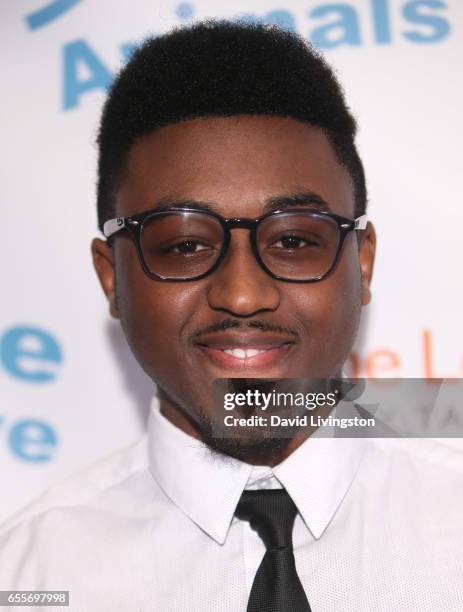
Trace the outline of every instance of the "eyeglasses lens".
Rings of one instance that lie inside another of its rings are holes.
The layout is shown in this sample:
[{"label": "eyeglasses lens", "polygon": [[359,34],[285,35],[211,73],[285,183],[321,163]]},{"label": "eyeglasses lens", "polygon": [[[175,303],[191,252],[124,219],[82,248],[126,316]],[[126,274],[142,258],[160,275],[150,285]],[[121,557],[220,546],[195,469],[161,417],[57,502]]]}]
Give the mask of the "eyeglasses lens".
[{"label": "eyeglasses lens", "polygon": [[220,255],[223,242],[224,234],[222,226],[215,218],[205,214],[190,212],[180,213],[176,212],[147,218],[143,224],[141,236],[141,246],[146,265],[151,272],[165,278],[193,278],[204,274],[213,266]]},{"label": "eyeglasses lens", "polygon": [[339,232],[337,224],[332,219],[315,214],[311,215],[293,213],[283,214],[268,217],[260,224],[257,234],[257,243],[260,256],[265,266],[274,274],[283,278],[294,280],[308,280],[317,278],[327,273],[331,267],[336,256],[339,238]]}]

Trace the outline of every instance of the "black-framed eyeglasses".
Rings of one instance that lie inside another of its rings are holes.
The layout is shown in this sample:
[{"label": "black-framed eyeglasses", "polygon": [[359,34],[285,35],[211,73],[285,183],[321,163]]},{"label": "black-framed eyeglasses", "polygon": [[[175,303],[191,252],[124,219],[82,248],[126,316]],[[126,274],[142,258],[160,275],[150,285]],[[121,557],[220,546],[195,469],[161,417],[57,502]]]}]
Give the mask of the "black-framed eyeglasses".
[{"label": "black-framed eyeglasses", "polygon": [[363,215],[355,219],[350,219],[327,212],[298,209],[291,209],[271,212],[255,219],[243,218],[224,218],[215,212],[185,207],[173,207],[163,210],[152,210],[131,216],[114,218],[104,223],[103,233],[108,238],[123,230],[128,230],[135,243],[140,263],[145,273],[154,280],[171,282],[200,280],[213,273],[225,259],[231,238],[231,229],[249,229],[251,249],[256,259],[265,272],[275,279],[288,282],[317,282],[328,276],[337,264],[346,237],[352,230],[362,230],[366,228],[367,216]]}]

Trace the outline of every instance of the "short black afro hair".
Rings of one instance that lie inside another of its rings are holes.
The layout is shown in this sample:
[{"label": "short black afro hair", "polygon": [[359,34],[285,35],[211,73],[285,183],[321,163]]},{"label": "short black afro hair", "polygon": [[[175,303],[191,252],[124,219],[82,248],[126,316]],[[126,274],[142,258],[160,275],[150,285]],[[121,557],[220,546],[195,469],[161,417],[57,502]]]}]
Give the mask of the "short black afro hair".
[{"label": "short black afro hair", "polygon": [[268,115],[291,118],[312,124],[323,129],[334,149],[339,161],[349,172],[353,181],[356,217],[365,212],[367,196],[363,166],[355,147],[356,123],[345,102],[343,91],[332,71],[320,54],[296,34],[271,26],[239,22],[211,20],[176,29],[162,36],[147,39],[135,51],[112,85],[103,110],[98,138],[99,155],[97,199],[99,227],[114,214],[114,197],[126,163],[129,150],[138,138],[164,126],[194,118],[215,116],[224,117],[240,115]]}]

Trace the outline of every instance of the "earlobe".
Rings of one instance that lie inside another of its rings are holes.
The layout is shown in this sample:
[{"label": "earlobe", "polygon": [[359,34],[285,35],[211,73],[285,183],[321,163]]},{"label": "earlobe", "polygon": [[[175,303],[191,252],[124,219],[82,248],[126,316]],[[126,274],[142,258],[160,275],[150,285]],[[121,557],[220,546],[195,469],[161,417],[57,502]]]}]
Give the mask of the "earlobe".
[{"label": "earlobe", "polygon": [[371,300],[371,286],[376,248],[376,234],[373,226],[369,221],[366,228],[367,229],[363,230],[359,248],[359,255],[361,276],[362,288],[362,305],[367,305]]},{"label": "earlobe", "polygon": [[103,290],[107,298],[111,316],[115,318],[119,317],[116,298],[115,270],[113,250],[107,241],[96,238],[91,242],[91,248],[93,264]]}]

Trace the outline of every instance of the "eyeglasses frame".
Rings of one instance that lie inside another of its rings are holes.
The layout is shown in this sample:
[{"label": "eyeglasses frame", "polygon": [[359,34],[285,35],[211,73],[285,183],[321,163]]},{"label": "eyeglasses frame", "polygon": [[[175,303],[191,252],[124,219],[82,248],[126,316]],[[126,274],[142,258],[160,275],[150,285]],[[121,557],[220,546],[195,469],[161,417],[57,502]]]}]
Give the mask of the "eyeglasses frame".
[{"label": "eyeglasses frame", "polygon": [[[296,208],[272,211],[254,219],[248,218],[225,218],[213,211],[189,207],[170,207],[162,210],[153,209],[130,216],[114,218],[105,222],[103,226],[103,233],[108,240],[123,229],[127,229],[135,243],[138,259],[143,270],[151,279],[163,282],[185,282],[201,280],[216,271],[226,256],[231,240],[231,229],[237,228],[250,230],[250,238],[251,248],[255,258],[263,270],[273,279],[291,283],[309,283],[318,282],[326,278],[336,267],[346,238],[352,230],[365,230],[368,219],[366,213],[352,220],[329,212]],[[211,268],[203,274],[193,277],[164,277],[151,271],[147,265],[143,255],[141,240],[143,225],[149,218],[186,212],[197,213],[209,216],[219,222],[222,227],[224,236],[221,253]],[[310,279],[289,279],[275,274],[268,269],[260,256],[257,244],[257,231],[260,224],[269,217],[295,213],[304,214],[324,218],[328,218],[336,222],[338,229],[338,241],[336,253],[332,264],[326,273]]]}]

